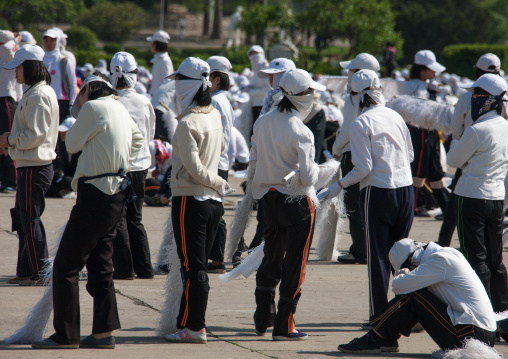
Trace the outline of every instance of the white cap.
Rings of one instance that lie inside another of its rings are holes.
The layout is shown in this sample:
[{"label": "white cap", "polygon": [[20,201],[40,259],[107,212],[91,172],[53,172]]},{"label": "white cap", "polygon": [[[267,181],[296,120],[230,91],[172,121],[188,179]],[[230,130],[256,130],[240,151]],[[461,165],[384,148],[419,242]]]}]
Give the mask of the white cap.
[{"label": "white cap", "polygon": [[481,56],[475,66],[481,70],[488,72],[496,72],[496,73],[500,71],[501,62],[499,58],[499,57],[494,54],[490,53],[488,53]]},{"label": "white cap", "polygon": [[286,72],[282,77],[280,81],[280,86],[283,91],[284,92],[290,95],[296,95],[310,88],[320,91],[325,91],[327,87],[314,81],[313,81],[310,75],[307,71],[300,69],[294,69]]},{"label": "white cap", "polygon": [[11,31],[7,30],[0,30],[0,43],[5,43],[13,39],[14,39],[14,35]]},{"label": "white cap", "polygon": [[171,79],[176,79],[176,75],[179,74],[186,76],[193,79],[200,79],[204,77],[205,72],[207,77],[210,73],[210,68],[207,62],[195,57],[188,57],[181,63],[178,69],[174,73],[167,77]]},{"label": "white cap", "polygon": [[111,72],[120,72],[115,70],[118,65],[123,71],[124,72],[129,72],[134,71],[137,67],[137,65],[134,57],[130,53],[124,52],[119,52],[115,54],[114,55],[111,60],[110,65]]},{"label": "white cap", "polygon": [[446,68],[437,62],[436,59],[435,55],[432,51],[428,50],[420,50],[415,54],[415,58],[414,63],[416,64],[425,66],[434,71],[437,73],[439,73],[443,72]]},{"label": "white cap", "polygon": [[359,93],[368,88],[373,89],[380,89],[381,87],[380,81],[378,75],[373,71],[368,69],[364,69],[357,72],[353,75],[351,85],[352,91]]},{"label": "white cap", "polygon": [[[113,88],[110,82],[109,82],[105,80],[99,76],[93,75],[89,75],[83,82],[81,86],[81,90],[83,90],[88,83],[96,81],[100,81],[105,83],[111,88]],[[80,100],[76,99],[71,109],[71,116],[75,118],[77,118],[82,106],[79,101]]]},{"label": "white cap", "polygon": [[[271,61],[268,68],[260,70],[259,72],[261,73],[268,74],[273,74],[277,73],[286,72],[286,71],[296,69],[296,65],[295,64],[292,60],[285,58],[278,58]],[[262,77],[264,76],[259,76]]]},{"label": "white cap", "polygon": [[392,247],[389,252],[389,259],[391,264],[395,271],[398,271],[402,265],[408,258],[418,247],[418,246],[414,240],[408,238],[404,238],[396,242]]},{"label": "white cap", "polygon": [[232,66],[230,62],[226,57],[220,56],[213,56],[209,58],[205,61],[209,64],[210,69],[210,73],[215,72],[221,72],[227,74],[232,68]]},{"label": "white cap", "polygon": [[58,128],[59,132],[65,132],[69,130],[74,124],[76,121],[77,120],[73,117],[67,117],[59,126]]},{"label": "white cap", "polygon": [[53,29],[49,29],[45,31],[42,37],[42,38],[47,37],[53,38],[57,39],[60,38],[58,32]]},{"label": "white cap", "polygon": [[68,37],[69,36],[65,34],[62,29],[58,27],[55,27],[50,30],[54,30],[58,34],[61,39],[64,38],[62,39],[67,39]]},{"label": "white cap", "polygon": [[473,93],[475,87],[476,88],[478,87],[489,93],[489,94],[497,96],[502,94],[508,90],[508,86],[505,80],[501,77],[496,74],[492,74],[488,73],[483,75],[471,85],[467,85],[462,87]]},{"label": "white cap", "polygon": [[8,63],[3,66],[4,69],[11,70],[15,68],[27,60],[32,60],[43,61],[43,59],[45,54],[41,47],[34,45],[25,45],[15,52],[14,59]]},{"label": "white cap", "polygon": [[248,51],[247,53],[248,55],[252,52],[254,51],[255,52],[264,54],[264,50],[261,46],[257,45],[253,45]]},{"label": "white cap", "polygon": [[171,36],[166,32],[162,30],[158,30],[160,31],[155,32],[153,36],[149,37],[146,38],[147,41],[151,42],[156,41],[168,44]]},{"label": "white cap", "polygon": [[340,62],[340,65],[345,69],[367,69],[372,70],[376,72],[380,70],[380,66],[378,61],[375,57],[370,54],[366,53],[359,53],[353,60]]},{"label": "white cap", "polygon": [[90,63],[85,63],[82,69],[83,70],[89,71],[93,71],[94,69],[93,65]]},{"label": "white cap", "polygon": [[408,77],[410,73],[408,69],[406,68],[404,68],[401,72],[401,76],[406,77]]},{"label": "white cap", "polygon": [[236,101],[239,103],[247,103],[250,99],[250,95],[248,93],[244,92],[242,92],[236,97]]},{"label": "white cap", "polygon": [[20,34],[22,38],[21,42],[19,43],[22,45],[28,44],[31,45],[35,45],[37,42],[31,33],[27,31],[21,31]]}]

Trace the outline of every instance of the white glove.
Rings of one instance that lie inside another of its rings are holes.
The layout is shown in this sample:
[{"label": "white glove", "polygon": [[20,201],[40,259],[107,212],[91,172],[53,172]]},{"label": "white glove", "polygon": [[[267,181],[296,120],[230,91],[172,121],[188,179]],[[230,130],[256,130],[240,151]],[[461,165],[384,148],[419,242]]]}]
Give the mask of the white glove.
[{"label": "white glove", "polygon": [[439,92],[440,88],[439,87],[439,82],[434,79],[430,80],[428,87],[429,90]]},{"label": "white glove", "polygon": [[228,182],[224,180],[221,188],[218,192],[222,197],[227,196],[232,193],[237,191],[235,189],[231,188]]},{"label": "white glove", "polygon": [[338,196],[342,190],[342,188],[339,184],[338,182],[334,182],[329,188],[328,198],[332,198]]},{"label": "white glove", "polygon": [[403,274],[409,274],[410,272],[411,271],[407,268],[402,268],[398,270],[395,274],[395,276],[397,276]]}]

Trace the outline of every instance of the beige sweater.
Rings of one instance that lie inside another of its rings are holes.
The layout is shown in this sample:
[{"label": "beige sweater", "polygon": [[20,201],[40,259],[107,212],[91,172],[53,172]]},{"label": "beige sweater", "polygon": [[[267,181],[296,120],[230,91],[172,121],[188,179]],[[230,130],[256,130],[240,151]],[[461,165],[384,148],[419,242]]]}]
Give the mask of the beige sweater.
[{"label": "beige sweater", "polygon": [[56,95],[53,89],[43,81],[34,85],[25,92],[17,107],[15,114],[10,136],[7,138],[11,146],[8,150],[9,155],[16,163],[17,167],[22,167],[41,166],[49,164],[56,158],[55,148],[57,143],[59,122],[59,109]]},{"label": "beige sweater", "polygon": [[217,195],[217,191],[221,188],[224,181],[218,174],[218,166],[221,152],[224,146],[224,140],[220,113],[210,104],[206,107],[193,107],[187,110],[178,117],[179,122],[172,140],[173,147],[171,185],[173,196],[198,196]]}]

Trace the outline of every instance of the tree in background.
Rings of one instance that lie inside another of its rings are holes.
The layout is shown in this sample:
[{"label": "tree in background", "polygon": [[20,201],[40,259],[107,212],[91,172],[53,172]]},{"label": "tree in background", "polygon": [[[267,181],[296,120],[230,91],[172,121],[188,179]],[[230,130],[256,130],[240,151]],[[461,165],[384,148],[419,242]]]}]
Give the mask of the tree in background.
[{"label": "tree in background", "polygon": [[223,8],[223,0],[215,0],[214,14],[213,27],[211,37],[211,39],[221,39],[222,37],[222,32]]},{"label": "tree in background", "polygon": [[127,40],[131,34],[143,28],[144,24],[144,11],[138,6],[129,2],[123,3],[101,2],[86,10],[78,19],[78,24],[87,27],[95,32],[95,33],[101,40],[119,42],[123,42]]},{"label": "tree in background", "polygon": [[451,44],[466,43],[500,43],[508,40],[508,1],[504,0],[428,0],[424,1],[416,0],[392,0],[393,8],[396,13],[396,30],[400,31],[405,40],[404,48],[405,60],[410,63],[413,59],[414,54],[421,49],[430,49],[439,55],[444,47]]},{"label": "tree in background", "polygon": [[0,13],[2,18],[7,21],[10,28],[16,30],[20,23],[24,28],[28,28],[33,24],[41,22],[49,22],[53,23],[62,22],[72,22],[84,9],[84,4],[82,0],[0,0]]}]

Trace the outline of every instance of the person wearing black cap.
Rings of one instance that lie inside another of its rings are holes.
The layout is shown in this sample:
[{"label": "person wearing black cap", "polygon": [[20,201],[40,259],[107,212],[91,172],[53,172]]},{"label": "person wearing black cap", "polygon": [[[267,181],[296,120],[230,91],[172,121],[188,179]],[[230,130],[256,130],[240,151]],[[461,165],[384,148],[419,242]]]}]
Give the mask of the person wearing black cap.
[{"label": "person wearing black cap", "polygon": [[389,253],[389,260],[395,272],[392,287],[395,297],[383,308],[375,314],[371,321],[373,328],[362,337],[353,339],[350,343],[338,345],[338,349],[342,352],[350,354],[380,354],[384,352],[399,352],[398,340],[401,335],[409,336],[413,327],[419,322],[431,337],[442,350],[450,350],[463,347],[465,339],[474,338],[490,346],[494,346],[496,325],[495,315],[486,292],[470,265],[461,253],[455,249],[442,247],[433,242],[427,243],[418,243],[408,238],[404,238],[394,244]]}]

